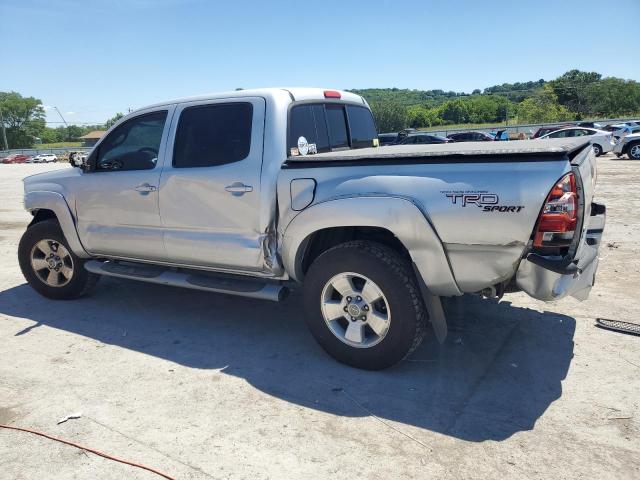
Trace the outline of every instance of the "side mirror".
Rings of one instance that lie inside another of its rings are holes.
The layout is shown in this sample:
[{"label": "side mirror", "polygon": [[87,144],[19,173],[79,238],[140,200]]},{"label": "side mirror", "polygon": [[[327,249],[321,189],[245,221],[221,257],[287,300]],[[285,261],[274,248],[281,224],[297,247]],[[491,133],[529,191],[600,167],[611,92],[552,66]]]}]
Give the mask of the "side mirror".
[{"label": "side mirror", "polygon": [[69,163],[72,167],[80,167],[79,155],[81,155],[77,152],[71,152],[68,157]]}]

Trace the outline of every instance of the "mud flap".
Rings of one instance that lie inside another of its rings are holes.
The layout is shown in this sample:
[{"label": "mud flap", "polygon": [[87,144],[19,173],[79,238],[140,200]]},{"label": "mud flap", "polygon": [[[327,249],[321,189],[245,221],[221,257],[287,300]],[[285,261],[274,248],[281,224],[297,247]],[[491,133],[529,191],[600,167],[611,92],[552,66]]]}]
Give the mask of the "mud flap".
[{"label": "mud flap", "polygon": [[417,269],[416,265],[413,263],[413,268],[416,275],[428,315],[436,337],[439,343],[443,344],[446,339],[448,333],[448,329],[444,310],[442,306],[441,297],[433,294],[429,291]]},{"label": "mud flap", "polygon": [[443,345],[448,333],[448,329],[446,321],[446,317],[442,305],[441,298],[432,294],[429,292],[423,292],[423,297],[435,335],[439,343]]}]

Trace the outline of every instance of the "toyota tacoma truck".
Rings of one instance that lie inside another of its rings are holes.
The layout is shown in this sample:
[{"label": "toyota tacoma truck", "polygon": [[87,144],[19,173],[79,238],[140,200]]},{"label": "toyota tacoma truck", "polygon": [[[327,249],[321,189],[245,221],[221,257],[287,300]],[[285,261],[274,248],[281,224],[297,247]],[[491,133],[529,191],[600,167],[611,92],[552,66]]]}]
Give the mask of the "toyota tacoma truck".
[{"label": "toyota tacoma truck", "polygon": [[363,369],[383,369],[410,355],[429,330],[442,342],[448,332],[441,298],[473,293],[498,298],[507,292],[522,291],[544,302],[571,296],[585,300],[594,282],[606,207],[593,201],[597,165],[588,139],[568,139],[379,147],[375,124],[366,100],[347,91],[300,88],[238,91],[167,101],[130,113],[108,131],[80,167],[26,177],[24,204],[34,217],[19,243],[19,262],[25,278],[36,291],[51,299],[71,299],[86,294],[101,275],[275,301],[282,300],[293,283],[303,284],[303,314],[316,341],[337,360]]}]

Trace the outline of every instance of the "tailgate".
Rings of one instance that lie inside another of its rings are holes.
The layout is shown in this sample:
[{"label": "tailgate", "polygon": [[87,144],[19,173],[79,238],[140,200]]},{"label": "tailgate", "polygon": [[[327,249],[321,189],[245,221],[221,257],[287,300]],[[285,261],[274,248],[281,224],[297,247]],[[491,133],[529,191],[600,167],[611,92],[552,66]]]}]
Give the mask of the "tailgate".
[{"label": "tailgate", "polygon": [[575,247],[571,249],[568,258],[545,257],[535,254],[530,254],[521,262],[516,278],[519,287],[534,298],[547,301],[554,300],[570,295],[580,300],[586,299],[594,282],[598,263],[598,251],[605,223],[606,207],[593,201],[597,174],[597,161],[592,148],[585,148],[573,153],[571,160],[571,166],[579,181],[578,186],[580,228]]}]

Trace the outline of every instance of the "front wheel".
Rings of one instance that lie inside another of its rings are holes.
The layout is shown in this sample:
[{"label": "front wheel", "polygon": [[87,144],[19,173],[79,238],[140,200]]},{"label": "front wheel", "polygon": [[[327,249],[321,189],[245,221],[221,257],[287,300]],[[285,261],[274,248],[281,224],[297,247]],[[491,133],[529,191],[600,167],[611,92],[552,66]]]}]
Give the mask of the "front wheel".
[{"label": "front wheel", "polygon": [[636,143],[631,145],[628,147],[628,155],[630,159],[639,160],[640,160],[640,143]]},{"label": "front wheel", "polygon": [[312,334],[325,351],[342,363],[368,370],[380,370],[396,364],[407,356],[421,343],[426,331],[426,313],[414,273],[408,261],[391,248],[373,242],[353,241],[338,245],[320,255],[310,267],[305,279],[305,306],[307,322]]},{"label": "front wheel", "polygon": [[594,153],[596,157],[597,157],[601,156],[602,152],[602,148],[600,145],[596,144],[594,144],[593,147]]},{"label": "front wheel", "polygon": [[95,284],[100,277],[84,269],[84,260],[76,256],[71,250],[57,221],[53,220],[46,220],[30,226],[21,238],[18,249],[18,256],[20,267],[25,278],[36,291],[47,298],[56,299],[74,299],[86,294]]}]

